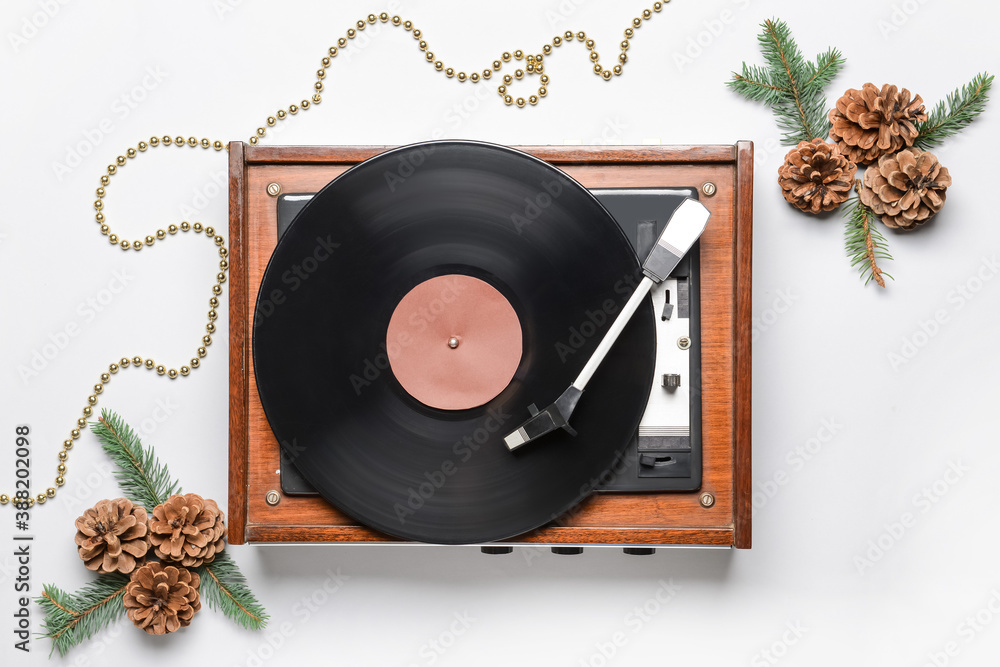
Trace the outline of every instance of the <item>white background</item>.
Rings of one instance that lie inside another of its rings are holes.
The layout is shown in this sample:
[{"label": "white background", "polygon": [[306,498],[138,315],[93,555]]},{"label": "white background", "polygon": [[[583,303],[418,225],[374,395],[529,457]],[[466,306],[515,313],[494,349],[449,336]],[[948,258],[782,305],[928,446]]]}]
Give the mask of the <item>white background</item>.
[{"label": "white background", "polygon": [[[943,213],[913,234],[890,234],[889,288],[864,287],[844,256],[841,218],[802,216],[784,202],[774,181],[784,153],[771,114],[722,85],[744,59],[759,63],[757,24],[771,16],[785,18],[807,56],[838,45],[849,61],[828,95],[869,82],[901,84],[934,103],[981,70],[999,71],[993,3],[847,0],[836,3],[676,0],[637,32],[625,76],[606,84],[593,75],[581,44],[564,47],[546,62],[551,94],[536,109],[505,108],[489,84],[481,92],[433,72],[404,31],[387,29],[331,66],[322,105],[292,119],[269,144],[396,144],[428,139],[433,132],[510,144],[601,142],[726,143],[752,138],[758,147],[755,192],[753,422],[756,511],[750,552],[674,550],[639,559],[609,548],[563,558],[538,549],[489,558],[474,548],[312,546],[231,548],[273,620],[267,633],[245,632],[206,607],[189,628],[167,639],[148,637],[126,624],[52,662],[77,665],[150,662],[234,665],[309,664],[322,659],[342,664],[762,665],[933,664],[984,665],[1000,651],[1000,585],[996,518],[998,329],[996,150],[998,100],[972,128],[936,152],[955,178]],[[0,9],[0,86],[3,92],[2,214],[0,218],[0,490],[13,488],[14,425],[32,425],[36,485],[49,485],[59,448],[98,376],[112,359],[139,354],[177,366],[189,359],[201,335],[216,255],[211,243],[180,237],[135,254],[110,247],[93,220],[92,200],[105,164],[141,139],[165,133],[243,141],[270,114],[308,95],[324,51],[358,18],[390,7],[384,2],[185,1],[150,3],[16,0]],[[201,370],[178,382],[135,370],[115,377],[100,400],[143,431],[188,490],[227,501],[227,343],[221,332]],[[641,3],[534,0],[483,3],[404,0],[396,11],[422,28],[435,53],[456,68],[481,69],[504,50],[535,50],[564,29],[587,30],[607,62]],[[130,239],[189,217],[226,230],[226,195],[214,184],[226,168],[224,153],[161,148],[127,166],[109,187],[107,213],[112,229]],[[74,551],[72,521],[97,499],[119,495],[94,438],[87,434],[71,454],[69,481],[54,501],[33,512],[32,595],[49,581],[71,591],[90,579]],[[0,511],[0,663],[45,663],[49,641],[35,639],[29,656],[13,649],[13,512]],[[663,579],[680,587],[667,604],[655,600]],[[337,570],[346,580],[333,596],[318,593]],[[21,376],[42,350],[49,353],[37,375]],[[127,276],[124,290],[111,294],[115,272]],[[323,602],[311,612],[302,603],[311,596]],[[812,444],[808,461],[794,452]]]}]

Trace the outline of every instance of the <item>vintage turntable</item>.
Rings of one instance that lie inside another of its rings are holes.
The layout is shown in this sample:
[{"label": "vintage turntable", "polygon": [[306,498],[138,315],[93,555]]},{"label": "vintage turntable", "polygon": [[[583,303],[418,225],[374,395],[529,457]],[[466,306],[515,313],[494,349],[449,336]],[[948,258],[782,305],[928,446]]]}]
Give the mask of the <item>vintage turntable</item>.
[{"label": "vintage turntable", "polygon": [[[231,311],[230,542],[391,542],[403,539],[452,544],[486,544],[493,553],[515,544],[588,545],[643,547],[661,545],[750,546],[750,305],[752,146],[656,147],[535,147],[516,150],[474,142],[438,142],[401,148],[266,148],[230,145]],[[639,266],[675,212],[702,206],[712,214],[701,240],[641,305],[595,373],[566,428],[519,447],[518,425],[556,398],[592,354],[643,276]]]}]

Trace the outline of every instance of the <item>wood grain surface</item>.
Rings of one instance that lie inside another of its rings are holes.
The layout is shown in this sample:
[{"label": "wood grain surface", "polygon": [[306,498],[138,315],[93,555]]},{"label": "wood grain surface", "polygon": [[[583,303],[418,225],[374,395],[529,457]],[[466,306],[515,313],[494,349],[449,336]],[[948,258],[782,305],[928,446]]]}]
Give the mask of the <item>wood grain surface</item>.
[{"label": "wood grain surface", "polygon": [[[736,146],[650,146],[628,147],[562,146],[516,147],[558,166],[587,187],[700,187],[708,181],[716,185],[715,195],[700,198],[713,214],[701,242],[703,481],[700,492],[596,493],[554,523],[508,541],[513,543],[650,545],[667,544],[750,546],[750,298],[752,247],[752,143],[742,142]],[[389,147],[254,147],[235,142],[230,145],[230,455],[229,542],[391,542],[397,540],[358,524],[318,497],[291,497],[279,493],[279,447],[263,414],[253,374],[250,323],[262,275],[277,240],[275,199],[267,194],[268,184],[278,183],[284,193],[313,193],[352,165]],[[268,505],[264,496],[274,489],[281,497],[277,506]],[[713,494],[715,503],[707,508],[699,501],[703,493]]]}]

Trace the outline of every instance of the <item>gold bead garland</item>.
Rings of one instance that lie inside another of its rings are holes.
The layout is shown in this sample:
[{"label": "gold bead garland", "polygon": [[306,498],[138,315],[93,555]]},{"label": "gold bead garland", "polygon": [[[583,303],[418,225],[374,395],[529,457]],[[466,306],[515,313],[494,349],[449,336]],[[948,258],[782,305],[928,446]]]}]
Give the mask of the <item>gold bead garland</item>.
[{"label": "gold bead garland", "polygon": [[[200,223],[181,222],[180,226],[172,224],[165,229],[159,229],[141,239],[130,241],[113,233],[107,223],[104,211],[104,200],[112,177],[140,153],[145,153],[151,148],[166,146],[213,148],[219,152],[225,147],[221,141],[178,136],[174,138],[165,135],[138,142],[136,148],[130,148],[115,159],[115,163],[108,166],[106,174],[101,176],[94,204],[96,222],[100,225],[100,232],[107,237],[112,245],[117,245],[124,251],[136,251],[181,232],[203,233],[219,247],[220,271],[212,288],[213,296],[209,299],[210,309],[206,328],[209,334],[215,331],[216,308],[220,302],[216,295],[221,293],[228,268],[228,252],[223,236],[215,234],[213,227],[205,227]],[[76,426],[70,432],[70,438],[66,439],[57,455],[58,461],[55,485],[36,495],[23,498],[0,493],[0,505],[11,503],[18,509],[31,508],[35,503],[42,504],[56,495],[57,488],[64,485],[67,469],[66,462],[75,440],[79,438],[101,395],[112,378],[124,369],[145,367],[171,379],[189,375],[190,369],[200,367],[200,358],[206,355],[205,347],[199,347],[189,366],[182,366],[180,371],[156,364],[153,359],[139,356],[123,357],[116,363],[110,363],[106,371],[101,373],[82,411],[83,416],[77,419]],[[206,334],[201,341],[204,346],[211,345],[211,336]]]},{"label": "gold bead garland", "polygon": [[[367,25],[379,22],[401,28],[412,35],[419,50],[434,70],[462,82],[468,81],[474,84],[491,79],[494,73],[502,70],[505,63],[524,61],[523,69],[519,64],[513,76],[505,75],[497,90],[505,105],[523,108],[528,105],[534,106],[548,94],[549,77],[545,73],[544,58],[563,45],[574,41],[581,42],[588,51],[594,74],[606,81],[622,74],[627,58],[626,52],[636,31],[656,13],[660,12],[669,0],[654,2],[651,8],[643,10],[640,17],[635,17],[624,31],[625,38],[620,44],[620,52],[614,67],[606,68],[601,64],[595,41],[588,38],[585,32],[565,31],[561,36],[557,35],[536,54],[520,50],[506,51],[488,67],[479,72],[468,73],[446,66],[442,60],[436,58],[421,30],[415,28],[412,22],[383,12],[378,15],[370,14],[366,19],[358,20],[353,28],[347,29],[345,37],[338,38],[336,46],[331,46],[321,60],[312,96],[275,113],[248,138],[250,145],[257,145],[266,134],[268,127],[274,127],[277,122],[321,102],[327,71],[333,60]],[[531,75],[538,76],[540,85],[536,93],[526,97],[515,97],[506,89],[512,82]]]},{"label": "gold bead garland", "polygon": [[[328,68],[343,48],[370,24],[381,22],[410,32],[428,63],[447,77],[474,84],[489,80],[507,64],[516,62],[513,74],[504,74],[497,90],[505,105],[520,108],[535,105],[547,95],[550,78],[545,72],[545,58],[565,44],[576,41],[585,47],[595,75],[607,81],[622,74],[631,40],[637,30],[670,0],[664,0],[643,11],[624,31],[625,38],[619,45],[618,63],[608,70],[602,66],[595,41],[582,32],[565,31],[543,46],[540,53],[533,54],[520,49],[505,52],[480,72],[467,73],[447,66],[435,56],[423,34],[412,22],[384,12],[360,20],[330,47],[320,62],[311,96],[276,111],[248,139],[249,144],[256,145],[266,136],[267,130],[292,115],[321,103]],[[55,485],[32,497],[23,498],[0,493],[0,505],[10,504],[19,509],[26,509],[54,497],[58,488],[65,484],[68,456],[105,388],[114,375],[129,368],[146,368],[172,380],[180,376],[186,377],[201,365],[216,329],[217,309],[228,269],[228,252],[224,238],[211,227],[204,227],[201,222],[173,224],[131,241],[114,234],[106,220],[104,201],[111,178],[141,153],[164,146],[213,148],[217,152],[229,147],[221,141],[204,138],[163,135],[139,142],[117,157],[101,177],[94,204],[95,218],[101,234],[124,251],[140,251],[179,233],[203,233],[219,248],[220,270],[212,287],[206,332],[189,364],[169,369],[150,358],[123,356],[100,375],[100,382],[95,384],[80,417],[59,451]],[[507,86],[528,76],[538,76],[540,84],[535,94],[524,97],[513,97]]]}]

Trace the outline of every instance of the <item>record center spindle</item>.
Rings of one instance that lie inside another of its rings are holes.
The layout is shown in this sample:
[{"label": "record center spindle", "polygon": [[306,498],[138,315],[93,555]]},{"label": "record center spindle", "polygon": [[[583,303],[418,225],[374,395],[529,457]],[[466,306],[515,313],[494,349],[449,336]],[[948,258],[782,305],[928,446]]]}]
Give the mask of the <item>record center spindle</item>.
[{"label": "record center spindle", "polygon": [[425,405],[444,410],[466,410],[486,404],[502,392],[510,383],[522,359],[523,332],[517,314],[505,296],[496,288],[483,280],[463,274],[444,274],[425,280],[406,293],[393,311],[386,332],[385,346],[393,375],[408,394]]}]

